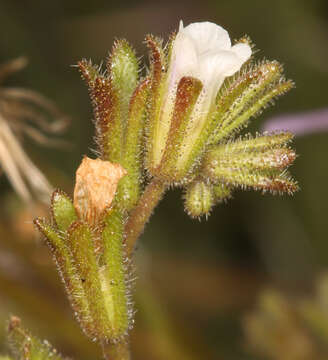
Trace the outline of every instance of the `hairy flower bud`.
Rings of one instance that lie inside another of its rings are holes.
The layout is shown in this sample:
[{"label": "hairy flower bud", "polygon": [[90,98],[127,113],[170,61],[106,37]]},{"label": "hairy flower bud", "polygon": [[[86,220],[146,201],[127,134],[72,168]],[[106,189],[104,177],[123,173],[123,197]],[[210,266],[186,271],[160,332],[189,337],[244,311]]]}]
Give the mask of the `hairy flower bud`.
[{"label": "hairy flower bud", "polygon": [[52,226],[43,219],[38,218],[34,221],[37,227],[46,238],[46,242],[52,252],[60,274],[63,280],[73,310],[85,334],[91,338],[100,342],[117,341],[123,341],[131,324],[131,320],[133,313],[129,307],[127,281],[127,270],[125,266],[125,253],[123,243],[125,217],[124,212],[112,203],[116,192],[119,180],[127,173],[122,166],[98,159],[94,160],[85,157],[76,173],[76,184],[74,192],[74,202],[62,191],[56,190],[52,197]]},{"label": "hairy flower bud", "polygon": [[208,216],[212,208],[215,203],[215,197],[212,184],[201,181],[195,181],[188,186],[185,196],[185,210],[191,217],[195,218],[199,217],[203,215]]},{"label": "hairy flower bud", "polygon": [[74,205],[80,219],[85,220],[90,224],[95,225],[97,221],[103,213],[112,203],[117,187],[119,181],[126,173],[126,172],[121,165],[112,163],[98,159],[95,160],[85,157],[82,162],[76,173],[76,182],[74,190]]}]

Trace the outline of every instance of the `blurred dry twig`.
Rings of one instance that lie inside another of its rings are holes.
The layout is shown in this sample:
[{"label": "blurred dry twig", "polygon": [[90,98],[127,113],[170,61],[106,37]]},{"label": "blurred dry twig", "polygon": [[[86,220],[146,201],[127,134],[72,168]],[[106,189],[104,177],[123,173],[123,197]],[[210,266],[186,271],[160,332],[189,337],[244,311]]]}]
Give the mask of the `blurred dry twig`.
[{"label": "blurred dry twig", "polygon": [[41,200],[48,199],[52,189],[51,185],[42,173],[31,160],[24,150],[21,143],[25,135],[37,143],[43,146],[62,146],[67,144],[63,141],[49,137],[47,135],[60,134],[66,129],[69,122],[67,117],[61,113],[54,103],[40,94],[29,89],[10,87],[4,87],[3,83],[6,78],[12,74],[22,69],[26,66],[27,62],[26,58],[21,57],[4,64],[0,66],[0,165],[15,190],[23,200],[28,201],[32,199],[32,194]]}]

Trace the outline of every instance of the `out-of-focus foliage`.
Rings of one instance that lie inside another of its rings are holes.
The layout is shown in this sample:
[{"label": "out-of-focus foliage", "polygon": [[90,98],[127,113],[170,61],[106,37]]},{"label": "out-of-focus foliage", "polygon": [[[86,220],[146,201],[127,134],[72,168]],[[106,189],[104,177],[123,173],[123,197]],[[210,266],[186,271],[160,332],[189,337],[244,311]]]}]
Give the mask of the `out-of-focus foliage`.
[{"label": "out-of-focus foliage", "polygon": [[22,327],[20,319],[14,316],[13,315],[10,319],[8,327],[8,341],[11,351],[15,358],[22,360],[63,360],[62,356],[58,354],[57,350],[53,348],[47,340],[41,340],[34,336],[29,331]]},{"label": "out-of-focus foliage", "polygon": [[[178,190],[169,194],[158,209],[141,240],[137,267],[150,275],[151,293],[156,294],[156,308],[165,311],[165,318],[175,330],[178,345],[163,346],[167,350],[177,348],[187,356],[189,351],[201,358],[234,360],[255,358],[245,346],[240,324],[241,315],[253,308],[258,290],[273,283],[288,289],[293,296],[309,288],[317,271],[328,265],[328,251],[326,223],[328,189],[327,132],[294,139],[298,157],[292,173],[299,180],[301,189],[292,199],[263,197],[258,194],[236,192],[231,202],[217,206],[207,222],[191,222],[184,213]],[[164,35],[176,28],[181,17],[185,24],[199,20],[213,21],[233,32],[234,38],[245,32],[256,42],[259,52],[284,63],[287,76],[295,81],[297,87],[275,107],[253,123],[255,131],[268,116],[285,112],[299,112],[327,106],[328,80],[327,64],[328,60],[327,35],[328,27],[327,4],[326,0],[278,0],[270,3],[259,0],[206,0],[201,2],[179,1],[96,1],[31,1],[29,5],[17,0],[5,0],[0,2],[0,22],[3,35],[0,39],[0,63],[23,54],[29,58],[29,66],[9,80],[8,85],[30,87],[52,99],[64,111],[72,116],[72,125],[67,137],[74,146],[69,152],[41,148],[27,141],[25,145],[33,161],[41,165],[51,182],[71,194],[73,174],[83,153],[90,154],[95,147],[92,138],[91,111],[87,94],[76,71],[69,67],[83,57],[101,60],[116,37],[126,37],[137,49],[138,55],[146,52],[141,44],[145,33]],[[6,179],[0,178],[0,323],[5,324],[10,312],[19,315],[30,330],[48,339],[63,353],[82,359],[101,358],[96,346],[86,341],[74,321],[64,293],[47,250],[36,237],[30,222],[37,215],[42,216],[44,209],[27,209],[18,201]],[[171,356],[159,354],[160,342],[166,343],[165,328],[160,321],[162,315],[156,310],[146,317],[144,309],[152,310],[149,301],[143,306],[137,296],[139,310],[132,345],[136,359],[163,359]],[[5,326],[0,327],[0,348],[5,349]],[[137,290],[142,292],[142,285],[137,283]]]},{"label": "out-of-focus foliage", "polygon": [[247,346],[256,354],[262,355],[269,359],[278,360],[299,360],[326,359],[328,355],[328,277],[326,273],[318,282],[315,295],[311,297],[290,298],[277,290],[267,290],[261,293],[258,303],[257,308],[245,318],[245,327]]}]

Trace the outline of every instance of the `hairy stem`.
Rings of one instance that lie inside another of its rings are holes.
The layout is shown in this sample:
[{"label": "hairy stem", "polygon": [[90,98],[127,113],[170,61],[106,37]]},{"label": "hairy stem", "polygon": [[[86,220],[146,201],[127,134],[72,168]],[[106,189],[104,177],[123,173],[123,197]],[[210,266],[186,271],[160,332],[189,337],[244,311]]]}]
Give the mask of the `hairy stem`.
[{"label": "hairy stem", "polygon": [[125,239],[127,255],[130,257],[135,247],[136,242],[139,237],[143,231],[145,225],[152,214],[154,209],[158,203],[161,199],[166,188],[165,184],[159,180],[153,179],[147,186],[143,194],[140,198],[136,207],[132,211],[126,224],[125,229],[125,233],[126,237]]},{"label": "hairy stem", "polygon": [[123,342],[121,343],[112,344],[110,343],[103,343],[102,346],[104,358],[106,360],[129,360],[131,359],[129,346],[127,342]]}]

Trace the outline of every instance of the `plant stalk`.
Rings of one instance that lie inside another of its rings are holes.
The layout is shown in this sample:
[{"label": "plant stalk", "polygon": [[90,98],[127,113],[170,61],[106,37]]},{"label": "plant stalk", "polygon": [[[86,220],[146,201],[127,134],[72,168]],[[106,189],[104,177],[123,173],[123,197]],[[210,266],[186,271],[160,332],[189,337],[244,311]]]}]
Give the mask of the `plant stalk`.
[{"label": "plant stalk", "polygon": [[125,238],[126,250],[128,257],[131,257],[137,240],[143,231],[145,225],[148,221],[158,203],[161,199],[167,187],[164,183],[154,178],[147,186],[144,192],[140,198],[136,207],[132,210],[128,220],[125,227]]},{"label": "plant stalk", "polygon": [[120,342],[115,344],[109,343],[103,343],[102,346],[104,358],[106,360],[131,360],[129,345],[127,342]]}]

